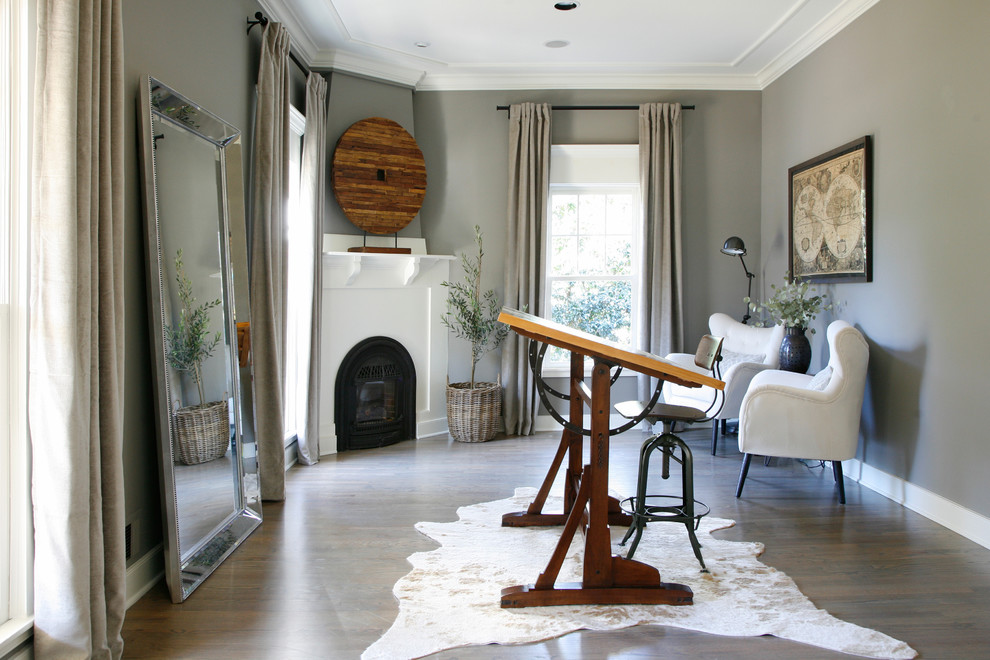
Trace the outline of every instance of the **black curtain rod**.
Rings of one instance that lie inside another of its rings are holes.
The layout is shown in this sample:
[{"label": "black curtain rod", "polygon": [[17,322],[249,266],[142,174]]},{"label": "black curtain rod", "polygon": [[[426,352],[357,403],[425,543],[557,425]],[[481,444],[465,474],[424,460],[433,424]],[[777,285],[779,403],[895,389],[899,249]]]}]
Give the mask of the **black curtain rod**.
[{"label": "black curtain rod", "polygon": [[[250,34],[251,29],[256,25],[261,25],[263,29],[268,24],[269,20],[261,11],[255,13],[255,21],[248,18],[246,20],[248,26],[247,29],[247,34]],[[290,48],[289,57],[294,64],[302,71],[304,75],[308,78],[310,71],[295,55]]]},{"label": "black curtain rod", "polygon": [[[584,105],[560,106],[552,105],[552,110],[639,110],[639,105],[604,105],[600,106],[594,105]],[[498,111],[508,111],[511,106],[501,105],[496,107]],[[681,105],[682,109],[687,110],[691,110],[695,109],[695,105]]]}]

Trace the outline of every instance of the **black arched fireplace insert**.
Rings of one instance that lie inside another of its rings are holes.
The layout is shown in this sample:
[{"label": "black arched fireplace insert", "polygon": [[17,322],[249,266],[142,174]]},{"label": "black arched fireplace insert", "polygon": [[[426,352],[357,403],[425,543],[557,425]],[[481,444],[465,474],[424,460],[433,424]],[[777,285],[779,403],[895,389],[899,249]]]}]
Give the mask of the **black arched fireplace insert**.
[{"label": "black arched fireplace insert", "polygon": [[341,363],[336,376],[334,411],[338,451],[381,447],[415,437],[415,415],[416,377],[414,364],[407,350],[398,342],[383,335],[362,340],[348,352]]}]

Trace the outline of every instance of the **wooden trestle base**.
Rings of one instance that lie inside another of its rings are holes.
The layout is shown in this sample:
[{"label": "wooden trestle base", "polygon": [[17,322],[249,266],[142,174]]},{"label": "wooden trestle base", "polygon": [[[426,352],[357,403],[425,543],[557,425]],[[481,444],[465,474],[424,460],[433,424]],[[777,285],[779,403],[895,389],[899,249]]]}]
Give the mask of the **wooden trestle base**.
[{"label": "wooden trestle base", "polygon": [[[507,527],[554,526],[560,526],[566,523],[569,511],[557,514],[537,513],[531,513],[527,510],[503,514],[501,525]],[[627,527],[632,524],[632,516],[622,511],[616,498],[609,496],[608,525]],[[586,516],[582,524],[587,525]]]},{"label": "wooden trestle base", "polygon": [[[689,605],[693,603],[693,592],[688,586],[662,582],[659,571],[652,566],[611,554],[610,525],[629,526],[632,518],[622,512],[616,499],[608,495],[608,482],[610,390],[610,368],[621,366],[658,378],[689,386],[707,385],[721,389],[725,386],[721,381],[683,369],[654,355],[627,349],[555,323],[514,310],[504,308],[499,319],[523,337],[570,350],[570,413],[557,450],[541,487],[526,511],[504,514],[501,525],[510,527],[563,525],[561,536],[546,568],[533,585],[518,585],[502,589],[501,608],[539,606],[595,604],[650,604]],[[583,580],[579,583],[555,582],[578,529],[584,532]],[[557,475],[563,466],[565,470],[563,513],[546,513],[542,510]],[[591,357],[594,363],[590,388],[584,383],[584,356]],[[590,436],[590,461],[585,465],[582,454],[585,434]],[[583,429],[585,404],[590,408],[590,429]],[[541,388],[541,373],[534,373]]]},{"label": "wooden trestle base", "polygon": [[661,582],[655,587],[622,587],[592,588],[584,587],[582,583],[558,583],[551,589],[537,589],[532,585],[522,585],[502,589],[501,608],[518,608],[534,606],[581,605],[596,604],[642,604],[687,605],[693,604],[693,593],[689,586]]}]

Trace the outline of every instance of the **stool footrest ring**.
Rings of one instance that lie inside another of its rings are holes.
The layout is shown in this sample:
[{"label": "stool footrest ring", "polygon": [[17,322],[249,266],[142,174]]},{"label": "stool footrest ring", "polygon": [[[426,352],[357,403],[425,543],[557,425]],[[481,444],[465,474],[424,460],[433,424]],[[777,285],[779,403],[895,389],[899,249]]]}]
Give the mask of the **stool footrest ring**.
[{"label": "stool footrest ring", "polygon": [[[694,499],[694,515],[689,515],[684,509],[681,497],[672,495],[646,495],[642,511],[637,505],[637,497],[630,497],[620,501],[620,509],[634,518],[640,518],[645,522],[678,522],[685,523],[693,520],[695,530],[699,527],[701,518],[710,513],[710,507],[702,502]],[[677,505],[668,505],[663,502],[677,502]]]}]

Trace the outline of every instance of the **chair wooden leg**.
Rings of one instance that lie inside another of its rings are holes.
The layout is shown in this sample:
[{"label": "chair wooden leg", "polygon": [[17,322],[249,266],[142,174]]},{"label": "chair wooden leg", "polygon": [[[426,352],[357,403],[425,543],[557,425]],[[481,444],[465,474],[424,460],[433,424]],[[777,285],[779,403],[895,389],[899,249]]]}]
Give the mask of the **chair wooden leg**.
[{"label": "chair wooden leg", "polygon": [[711,454],[716,456],[717,444],[719,436],[719,420],[712,420],[712,437]]},{"label": "chair wooden leg", "polygon": [[750,464],[752,454],[747,453],[744,456],[739,476],[736,493],[736,498],[740,497]]},{"label": "chair wooden leg", "polygon": [[839,502],[844,505],[845,503],[844,480],[841,465],[841,461],[832,461],[833,472],[834,478],[838,487],[839,497]]}]

